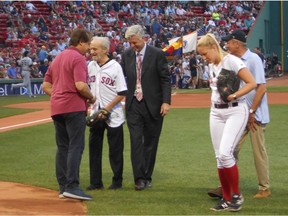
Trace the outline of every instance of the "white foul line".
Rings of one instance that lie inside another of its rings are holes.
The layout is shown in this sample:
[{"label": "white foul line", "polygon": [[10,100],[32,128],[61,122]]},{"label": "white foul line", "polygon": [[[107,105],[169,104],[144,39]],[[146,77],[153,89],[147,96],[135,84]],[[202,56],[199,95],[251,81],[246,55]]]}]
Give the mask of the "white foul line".
[{"label": "white foul line", "polygon": [[44,118],[46,119],[42,119],[34,121],[23,123],[10,126],[2,127],[1,126],[0,131],[3,130],[13,128],[21,126],[20,127],[27,125],[29,125],[42,122],[47,121],[52,119],[50,118]]}]

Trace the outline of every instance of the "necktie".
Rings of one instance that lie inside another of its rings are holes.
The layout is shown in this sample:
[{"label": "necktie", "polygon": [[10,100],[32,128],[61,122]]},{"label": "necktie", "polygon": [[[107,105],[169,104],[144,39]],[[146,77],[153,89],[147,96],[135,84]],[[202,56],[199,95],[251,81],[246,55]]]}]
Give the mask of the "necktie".
[{"label": "necktie", "polygon": [[142,60],[141,55],[140,53],[137,53],[136,71],[137,73],[136,88],[135,95],[137,100],[140,101],[143,99],[143,95],[141,81],[142,64]]}]

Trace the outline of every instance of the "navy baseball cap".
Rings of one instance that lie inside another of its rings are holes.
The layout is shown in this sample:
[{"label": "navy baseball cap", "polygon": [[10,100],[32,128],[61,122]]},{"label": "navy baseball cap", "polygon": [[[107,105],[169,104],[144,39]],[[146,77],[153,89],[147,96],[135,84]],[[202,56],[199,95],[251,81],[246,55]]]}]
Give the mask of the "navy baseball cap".
[{"label": "navy baseball cap", "polygon": [[246,43],[246,36],[245,32],[244,32],[241,30],[233,30],[235,31],[231,31],[233,32],[229,34],[224,37],[221,38],[222,40],[227,42],[228,41],[232,39],[235,39],[240,41]]}]

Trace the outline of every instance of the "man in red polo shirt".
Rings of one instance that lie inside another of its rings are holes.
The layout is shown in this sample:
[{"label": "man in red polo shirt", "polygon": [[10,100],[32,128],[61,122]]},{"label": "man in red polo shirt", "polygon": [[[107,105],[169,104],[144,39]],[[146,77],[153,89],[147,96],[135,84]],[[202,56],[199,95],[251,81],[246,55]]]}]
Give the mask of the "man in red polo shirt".
[{"label": "man in red polo shirt", "polygon": [[43,91],[51,97],[51,115],[55,125],[57,150],[56,157],[56,175],[59,186],[59,198],[65,197],[83,200],[91,200],[92,197],[84,193],[79,186],[79,172],[82,154],[84,149],[86,121],[87,102],[92,104],[96,101],[87,84],[88,78],[88,71],[84,55],[89,47],[91,37],[89,32],[83,29],[76,29],[71,33],[70,47],[65,50],[58,55],[56,57],[49,67],[44,79],[42,87]]}]

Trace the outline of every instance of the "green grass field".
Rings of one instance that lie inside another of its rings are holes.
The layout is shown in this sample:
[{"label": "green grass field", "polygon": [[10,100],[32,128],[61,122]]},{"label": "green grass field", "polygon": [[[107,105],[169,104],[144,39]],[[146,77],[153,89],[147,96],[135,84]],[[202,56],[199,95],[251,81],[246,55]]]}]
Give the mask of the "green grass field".
[{"label": "green grass field", "polygon": [[[133,183],[128,130],[125,124],[125,148],[124,152],[125,160],[123,189],[119,191],[111,191],[107,190],[88,192],[95,200],[86,203],[89,215],[219,215],[208,209],[218,201],[208,197],[207,190],[218,185],[218,181],[215,158],[210,140],[208,120],[209,116],[209,108],[200,109],[173,109],[165,119],[159,146],[152,188],[139,192],[134,191]],[[240,154],[239,168],[240,172],[240,186],[245,199],[243,208],[237,215],[288,215],[287,174],[288,117],[287,113],[288,105],[269,105],[271,122],[267,127],[266,139],[270,163],[270,172],[272,196],[264,200],[254,200],[253,196],[257,190],[257,180],[254,165],[252,151],[249,139],[247,139]],[[0,143],[1,153],[0,162],[1,166],[0,173],[0,180],[23,183],[29,185],[39,186],[56,190],[58,189],[54,167],[56,146],[54,136],[54,128],[52,123],[48,123],[31,127],[0,133]],[[88,152],[87,140],[88,135],[87,129],[86,146],[82,160],[80,178],[83,190],[89,183]],[[108,145],[105,139],[103,158],[103,181],[107,189],[110,184],[112,175],[108,159]],[[1,112],[4,104],[28,101],[19,96],[20,101],[15,97],[0,101]],[[36,98],[36,100],[48,100],[45,96]],[[226,212],[221,212],[227,215],[232,213]]]}]

